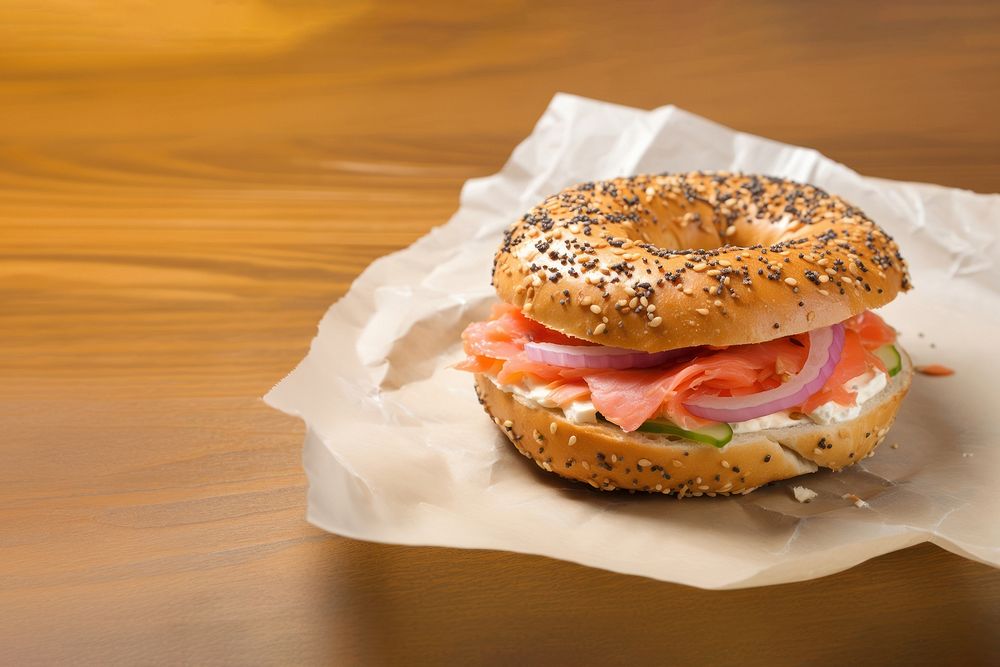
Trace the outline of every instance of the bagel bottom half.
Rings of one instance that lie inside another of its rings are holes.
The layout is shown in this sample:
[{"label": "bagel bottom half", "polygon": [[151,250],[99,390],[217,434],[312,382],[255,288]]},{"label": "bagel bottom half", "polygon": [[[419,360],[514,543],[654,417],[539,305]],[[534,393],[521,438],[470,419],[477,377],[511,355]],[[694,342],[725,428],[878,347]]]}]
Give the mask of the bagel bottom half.
[{"label": "bagel bottom half", "polygon": [[803,419],[804,424],[735,435],[724,447],[695,443],[672,436],[623,431],[613,424],[576,423],[565,419],[561,411],[531,406],[497,387],[487,376],[476,374],[476,391],[487,413],[521,453],[535,462],[541,469],[609,491],[619,489],[692,496],[746,493],[769,482],[817,471],[821,467],[839,470],[870,455],[884,439],[912,379],[912,363],[902,350],[903,368],[880,393],[866,401],[856,419],[822,426]]}]

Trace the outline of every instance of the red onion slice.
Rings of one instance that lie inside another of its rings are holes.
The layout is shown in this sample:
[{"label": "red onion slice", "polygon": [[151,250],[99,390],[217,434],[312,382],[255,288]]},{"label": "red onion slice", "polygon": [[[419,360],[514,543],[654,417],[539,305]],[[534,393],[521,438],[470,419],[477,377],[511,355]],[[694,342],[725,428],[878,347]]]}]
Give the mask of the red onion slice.
[{"label": "red onion slice", "polygon": [[685,348],[653,353],[648,353],[621,348],[602,346],[582,346],[529,342],[524,345],[525,352],[530,360],[566,368],[614,369],[647,368],[660,365],[689,353],[692,348]]},{"label": "red onion slice", "polygon": [[767,415],[799,405],[822,388],[832,374],[841,357],[845,336],[844,329],[841,323],[809,332],[809,354],[802,369],[779,387],[758,393],[735,397],[709,396],[700,397],[684,404],[692,414],[711,421],[732,423],[745,421]]}]

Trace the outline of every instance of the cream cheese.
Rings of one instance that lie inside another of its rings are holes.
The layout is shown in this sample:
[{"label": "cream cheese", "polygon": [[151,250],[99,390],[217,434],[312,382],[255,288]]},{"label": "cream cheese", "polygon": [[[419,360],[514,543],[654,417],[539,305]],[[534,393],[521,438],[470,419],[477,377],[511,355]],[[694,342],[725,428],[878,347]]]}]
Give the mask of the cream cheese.
[{"label": "cream cheese", "polygon": [[731,423],[730,425],[733,430],[734,434],[748,433],[757,431],[777,428],[781,428],[798,425],[802,423],[803,419],[795,419],[791,417],[791,411],[781,411],[746,421]]},{"label": "cream cheese", "polygon": [[793,419],[791,411],[781,411],[755,419],[730,424],[735,434],[747,433],[774,428],[781,428],[799,425],[805,418],[813,423],[826,425],[855,419],[862,411],[864,403],[875,396],[884,389],[887,383],[886,373],[876,369],[865,373],[850,380],[843,385],[846,390],[856,393],[855,405],[847,406],[831,401],[821,405],[800,419]]},{"label": "cream cheese", "polygon": [[[502,391],[513,394],[517,400],[528,407],[535,408],[539,407],[559,409],[555,402],[551,400],[551,390],[543,384],[535,384],[526,379],[523,384],[508,385],[500,384],[495,378],[489,377],[493,384]],[[596,408],[590,400],[577,400],[561,409],[566,419],[575,423],[597,423]]]},{"label": "cream cheese", "polygon": [[853,379],[844,384],[845,389],[856,393],[855,406],[844,406],[832,401],[819,406],[808,415],[817,424],[829,424],[853,420],[861,413],[863,403],[871,399],[885,388],[887,384],[886,373],[875,369]]},{"label": "cream cheese", "polygon": [[577,423],[597,423],[596,409],[593,403],[589,401],[574,401],[563,409],[565,417],[570,421]]}]

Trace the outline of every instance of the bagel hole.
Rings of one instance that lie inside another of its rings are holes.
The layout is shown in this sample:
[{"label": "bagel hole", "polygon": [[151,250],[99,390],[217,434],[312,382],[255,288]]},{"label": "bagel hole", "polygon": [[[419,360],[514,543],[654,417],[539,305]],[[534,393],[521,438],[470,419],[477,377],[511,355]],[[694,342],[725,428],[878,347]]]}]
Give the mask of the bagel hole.
[{"label": "bagel hole", "polygon": [[[743,249],[756,245],[770,245],[787,239],[792,229],[767,215],[751,218],[743,214],[727,217],[716,211],[708,203],[699,201],[681,204],[673,200],[661,200],[648,203],[648,214],[643,216],[634,230],[623,226],[619,231],[633,241],[642,241],[667,250],[716,250],[726,246]],[[726,233],[731,225],[734,229],[732,235]]]}]

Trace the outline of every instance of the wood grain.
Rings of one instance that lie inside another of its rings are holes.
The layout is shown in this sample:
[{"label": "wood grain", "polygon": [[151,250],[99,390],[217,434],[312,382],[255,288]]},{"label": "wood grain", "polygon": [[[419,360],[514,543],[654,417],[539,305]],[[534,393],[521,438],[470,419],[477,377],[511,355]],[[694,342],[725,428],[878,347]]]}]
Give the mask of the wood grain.
[{"label": "wood grain", "polygon": [[648,108],[669,102],[743,130],[816,148],[866,174],[1000,191],[1000,12],[996,3],[899,4],[847,3],[579,3],[571,10],[543,3],[268,2],[172,3],[11,0],[0,8],[0,591],[0,664],[578,663],[598,660],[724,664],[987,663],[1000,652],[1000,573],[924,544],[818,581],[747,591],[712,593],[513,554],[373,545],[322,534],[305,523],[300,424],[266,408],[257,398],[304,354],[319,317],[371,260],[406,245],[451,215],[463,180],[495,172],[558,89]]}]

